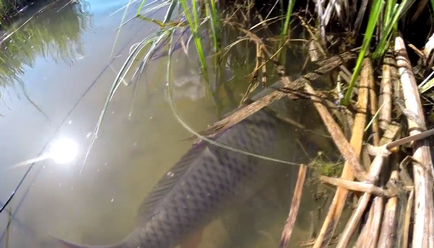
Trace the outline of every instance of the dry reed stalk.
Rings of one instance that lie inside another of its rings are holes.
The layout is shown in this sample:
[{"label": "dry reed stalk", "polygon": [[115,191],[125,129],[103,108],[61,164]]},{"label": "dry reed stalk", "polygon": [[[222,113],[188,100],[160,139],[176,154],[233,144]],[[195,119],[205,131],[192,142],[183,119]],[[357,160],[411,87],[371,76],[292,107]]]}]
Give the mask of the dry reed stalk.
[{"label": "dry reed stalk", "polygon": [[[358,148],[357,154],[355,150],[346,139],[342,131],[326,107],[322,104],[321,99],[316,92],[309,84],[305,84],[305,89],[321,117],[335,144],[349,166],[349,170],[351,170],[352,176],[363,182],[368,182],[375,181],[375,178],[371,178],[364,169],[359,160],[360,153],[361,148],[362,147]],[[355,120],[355,124],[359,128],[358,124]],[[363,129],[360,135],[364,136],[363,135]],[[359,142],[362,143],[362,140]]]},{"label": "dry reed stalk", "polygon": [[379,129],[378,118],[376,117],[376,113],[378,109],[377,103],[378,105],[377,96],[375,90],[375,81],[373,73],[367,75],[369,84],[368,86],[369,88],[369,107],[371,115],[371,119],[373,117],[371,129],[372,127],[373,144],[374,146],[378,146],[380,141],[380,133]]},{"label": "dry reed stalk", "polygon": [[302,195],[303,188],[305,180],[307,168],[307,166],[302,164],[300,166],[296,185],[293,196],[289,213],[283,230],[280,242],[279,248],[284,248],[288,247],[288,243],[291,236],[292,232],[297,216],[297,215],[299,208]]},{"label": "dry reed stalk", "polygon": [[[398,197],[394,195],[394,197],[389,198],[386,204],[382,224],[380,235],[377,246],[379,248],[390,248],[394,247],[396,235],[396,228],[397,220],[396,215],[397,211]],[[391,180],[396,181],[399,179],[397,170],[391,172]]]},{"label": "dry reed stalk", "polygon": [[370,170],[369,169],[369,167],[372,161],[371,160],[370,155],[368,151],[369,150],[366,145],[362,148],[361,159],[362,163],[366,171]]},{"label": "dry reed stalk", "polygon": [[[366,113],[368,101],[368,91],[367,87],[369,84],[368,80],[369,78],[368,74],[373,74],[372,67],[369,59],[365,59],[360,82],[360,90],[358,98],[358,111],[355,117],[352,135],[350,142],[351,147],[353,148],[354,154],[353,160],[358,161],[361,152],[363,141],[364,129],[366,122]],[[338,187],[327,215],[313,248],[327,247],[337,225],[343,210],[348,193],[347,189],[340,187]],[[354,175],[352,167],[352,163],[350,163],[349,157],[344,156],[346,160],[341,177],[343,179],[352,181],[354,179]],[[338,147],[336,136],[332,134],[333,128],[332,130],[327,126],[328,129]],[[341,131],[340,139],[347,143],[347,142]],[[317,109],[324,108],[322,105],[314,102],[318,106]],[[325,124],[329,122],[321,115]],[[339,126],[336,131],[340,131]],[[331,116],[330,119],[334,122]]]},{"label": "dry reed stalk", "polygon": [[[362,197],[360,198],[358,207],[354,211],[349,220],[342,234],[338,244],[336,247],[339,248],[343,248],[347,247],[349,241],[356,228],[359,223],[362,216],[371,197],[371,193],[364,193]],[[377,155],[371,165],[371,170],[375,170],[374,167],[379,168],[381,168],[383,163],[384,159],[381,155]]]},{"label": "dry reed stalk", "polygon": [[355,191],[359,192],[368,193],[379,196],[385,196],[390,197],[392,196],[389,191],[386,190],[376,186],[372,184],[362,183],[364,182],[358,182],[336,178],[329,177],[323,176],[319,176],[319,180],[325,183],[344,188],[351,191]]},{"label": "dry reed stalk", "polygon": [[394,59],[392,58],[390,53],[387,53],[384,60],[382,71],[382,78],[380,86],[379,106],[383,106],[379,114],[379,125],[381,129],[386,130],[391,121],[392,107],[392,80],[396,77],[393,75],[393,71],[396,71],[394,64]]},{"label": "dry reed stalk", "polygon": [[[342,248],[346,247],[351,237],[359,223],[362,216],[366,209],[368,203],[371,198],[371,193],[364,193],[362,197],[360,198],[358,207],[354,211],[349,220],[342,234],[338,244],[336,248]],[[384,162],[386,158],[383,154],[379,154],[375,156],[375,157],[370,166],[369,171],[370,176],[373,177],[378,176],[380,173]],[[380,142],[380,146],[387,146],[387,145],[396,142],[390,142],[399,134],[400,128],[395,125],[390,125],[390,129],[388,128],[385,133]],[[371,183],[377,183],[375,181]]]},{"label": "dry reed stalk", "polygon": [[356,244],[353,246],[356,248],[364,248],[366,247],[366,243],[369,238],[368,233],[369,235],[369,230],[371,227],[371,225],[373,217],[373,210],[374,210],[371,206],[369,213],[368,212],[368,217],[366,222],[362,229],[362,231],[358,238],[357,237]]},{"label": "dry reed stalk", "polygon": [[[419,140],[412,143],[413,154],[413,158],[429,168],[427,171],[417,163],[413,163],[415,194],[415,216],[413,234],[412,247],[434,247],[434,217],[432,181],[432,159],[428,142],[425,140]],[[407,54],[404,42],[399,35],[395,40],[395,45],[396,59],[401,81],[406,108],[416,114],[419,120],[419,125],[412,120],[408,119],[410,135],[420,134],[422,130],[426,130],[425,120],[418,89]],[[422,124],[424,126],[418,126]]]},{"label": "dry reed stalk", "polygon": [[408,238],[409,234],[410,224],[412,210],[414,203],[414,191],[413,189],[410,193],[407,204],[404,221],[404,225],[402,237],[403,237],[403,243],[402,241],[403,246],[401,246],[405,248],[409,247],[409,242]]},{"label": "dry reed stalk", "polygon": [[[415,141],[422,140],[430,136],[434,135],[434,128],[428,130],[420,132],[416,134],[399,139],[385,144],[384,147],[384,148],[388,149],[388,150],[398,146],[413,142]],[[412,158],[413,160],[417,161],[416,159]]]},{"label": "dry reed stalk", "polygon": [[371,225],[368,231],[368,236],[367,243],[365,247],[368,248],[375,248],[377,247],[377,243],[380,232],[381,223],[384,207],[384,198],[382,197],[375,197],[373,203],[372,207],[373,209],[373,215]]},{"label": "dry reed stalk", "polygon": [[240,102],[240,105],[245,102],[251,92],[252,92],[257,88],[259,84],[258,77],[259,71],[261,68],[265,68],[265,65],[262,64],[263,59],[264,60],[262,56],[262,50],[260,45],[258,44],[256,44],[256,64],[251,74],[251,78],[250,83],[247,89]]}]

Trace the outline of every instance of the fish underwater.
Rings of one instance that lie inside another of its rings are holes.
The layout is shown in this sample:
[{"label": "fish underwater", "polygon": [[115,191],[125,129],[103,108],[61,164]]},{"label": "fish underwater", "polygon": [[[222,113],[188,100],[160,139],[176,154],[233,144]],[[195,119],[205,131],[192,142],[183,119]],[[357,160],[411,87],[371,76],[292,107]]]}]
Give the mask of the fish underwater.
[{"label": "fish underwater", "polygon": [[[59,242],[66,248],[172,248],[178,245],[215,219],[218,214],[248,200],[268,181],[272,180],[274,175],[291,166],[291,172],[296,176],[298,172],[298,166],[289,165],[247,155],[214,145],[204,141],[200,141],[192,146],[188,151],[163,177],[146,197],[139,208],[135,229],[125,238],[117,244],[102,246],[79,245],[54,237]],[[301,159],[295,158],[294,127],[279,118],[271,111],[266,107],[230,128],[216,135],[212,139],[218,143],[251,153],[276,159],[294,162]],[[284,98],[272,104],[278,104],[280,109],[288,104],[288,99]]]}]

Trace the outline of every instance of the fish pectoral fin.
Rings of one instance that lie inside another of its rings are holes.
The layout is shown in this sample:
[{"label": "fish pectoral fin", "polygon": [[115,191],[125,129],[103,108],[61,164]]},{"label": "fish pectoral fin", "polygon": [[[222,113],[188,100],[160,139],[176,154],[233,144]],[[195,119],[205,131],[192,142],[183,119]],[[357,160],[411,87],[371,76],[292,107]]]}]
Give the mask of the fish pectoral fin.
[{"label": "fish pectoral fin", "polygon": [[203,232],[204,228],[201,228],[187,238],[182,242],[180,244],[180,248],[198,248],[202,240]]}]

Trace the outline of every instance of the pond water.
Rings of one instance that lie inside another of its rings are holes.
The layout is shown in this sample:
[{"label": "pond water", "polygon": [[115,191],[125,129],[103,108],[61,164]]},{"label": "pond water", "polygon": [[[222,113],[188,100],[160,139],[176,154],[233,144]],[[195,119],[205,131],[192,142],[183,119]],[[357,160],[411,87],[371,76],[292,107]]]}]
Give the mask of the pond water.
[{"label": "pond water", "polygon": [[[59,166],[49,160],[36,163],[17,192],[12,202],[0,215],[0,247],[21,248],[60,247],[50,242],[49,234],[78,243],[97,245],[116,243],[133,230],[138,207],[146,195],[157,182],[190,147],[192,142],[183,140],[191,135],[176,119],[164,96],[165,82],[165,58],[152,62],[143,74],[136,92],[134,86],[121,86],[111,103],[97,139],[83,168],[82,163],[93,132],[114,78],[128,55],[131,46],[157,30],[156,25],[137,19],[132,20],[122,27],[121,34],[116,40],[117,28],[121,22],[127,0],[89,0],[85,1],[59,1],[33,16],[42,6],[31,6],[14,26],[21,28],[1,44],[0,65],[1,88],[0,121],[0,159],[2,172],[0,176],[0,200],[3,205],[28,169],[24,167],[11,170],[4,170],[17,163],[38,156],[49,142],[66,137],[74,140],[79,144],[80,154],[74,164]],[[247,205],[232,211],[230,217],[218,219],[206,227],[200,247],[277,247],[289,207],[292,189],[287,181],[295,180],[296,175],[286,175],[268,186]],[[213,101],[203,97],[204,90],[196,85],[186,88],[182,80],[193,82],[200,81],[198,75],[198,64],[181,56],[173,66],[178,84],[185,92],[178,91],[176,103],[181,117],[195,130],[204,130],[206,126],[219,118]],[[293,244],[308,239],[311,220],[309,213],[317,207],[310,197],[312,192],[306,190],[298,221],[291,240]],[[230,76],[234,76],[241,82],[249,72],[244,65],[225,71]],[[231,89],[237,103],[247,84],[240,83]],[[135,1],[129,8],[125,20],[130,19],[136,12],[139,2]],[[163,19],[165,8],[153,12],[151,17]],[[225,112],[234,107],[226,98],[223,105]],[[144,82],[152,82],[152,87],[142,87]],[[300,148],[293,153],[303,153]]]}]

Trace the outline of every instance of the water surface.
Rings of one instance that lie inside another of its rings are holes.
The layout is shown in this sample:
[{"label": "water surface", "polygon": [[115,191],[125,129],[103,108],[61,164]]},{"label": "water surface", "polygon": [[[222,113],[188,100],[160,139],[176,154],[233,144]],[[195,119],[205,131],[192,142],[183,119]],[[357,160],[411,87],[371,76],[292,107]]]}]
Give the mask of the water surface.
[{"label": "water surface", "polygon": [[[5,210],[0,216],[1,247],[26,248],[50,247],[48,233],[74,242],[98,245],[114,243],[125,237],[133,228],[138,207],[146,195],[167,170],[189,149],[191,142],[182,140],[192,135],[177,122],[164,96],[165,76],[165,59],[151,63],[143,74],[133,100],[134,85],[120,87],[109,107],[107,117],[101,128],[99,136],[85,165],[81,168],[86,149],[111,85],[131,46],[156,30],[156,25],[135,19],[124,26],[114,48],[116,33],[124,12],[120,10],[128,1],[89,0],[85,1],[61,1],[48,7],[36,15],[1,45],[0,66],[1,94],[0,115],[0,162],[3,169],[21,161],[38,156],[48,142],[64,137],[72,138],[79,144],[81,153],[75,164],[60,166],[49,161],[37,162],[7,210],[13,213],[12,220]],[[286,218],[291,195],[282,198],[275,189],[288,186],[284,183],[264,189],[264,193],[253,200],[253,207],[234,210],[230,219],[216,220],[206,230],[200,247],[276,247]],[[203,96],[204,91],[193,89],[187,85],[188,91],[178,94],[176,105],[182,118],[195,130],[201,130],[218,118],[213,101],[208,98],[196,99]],[[4,203],[28,168],[24,167],[0,174],[0,200]],[[181,57],[174,64],[174,78],[186,78],[188,82],[199,81],[197,60]],[[309,208],[305,208],[299,226],[295,231],[292,239],[294,243],[307,239]],[[32,16],[42,6],[32,6],[16,24],[17,27]],[[136,1],[127,14],[126,20],[135,15]],[[162,19],[165,13],[163,9],[154,13],[152,17]],[[239,79],[245,81],[244,77],[250,72],[241,67]],[[233,93],[238,102],[245,84]],[[294,179],[294,175],[285,175],[281,181]],[[225,99],[226,110],[230,108],[229,101]],[[150,83],[150,88],[143,87],[144,83]]]}]

